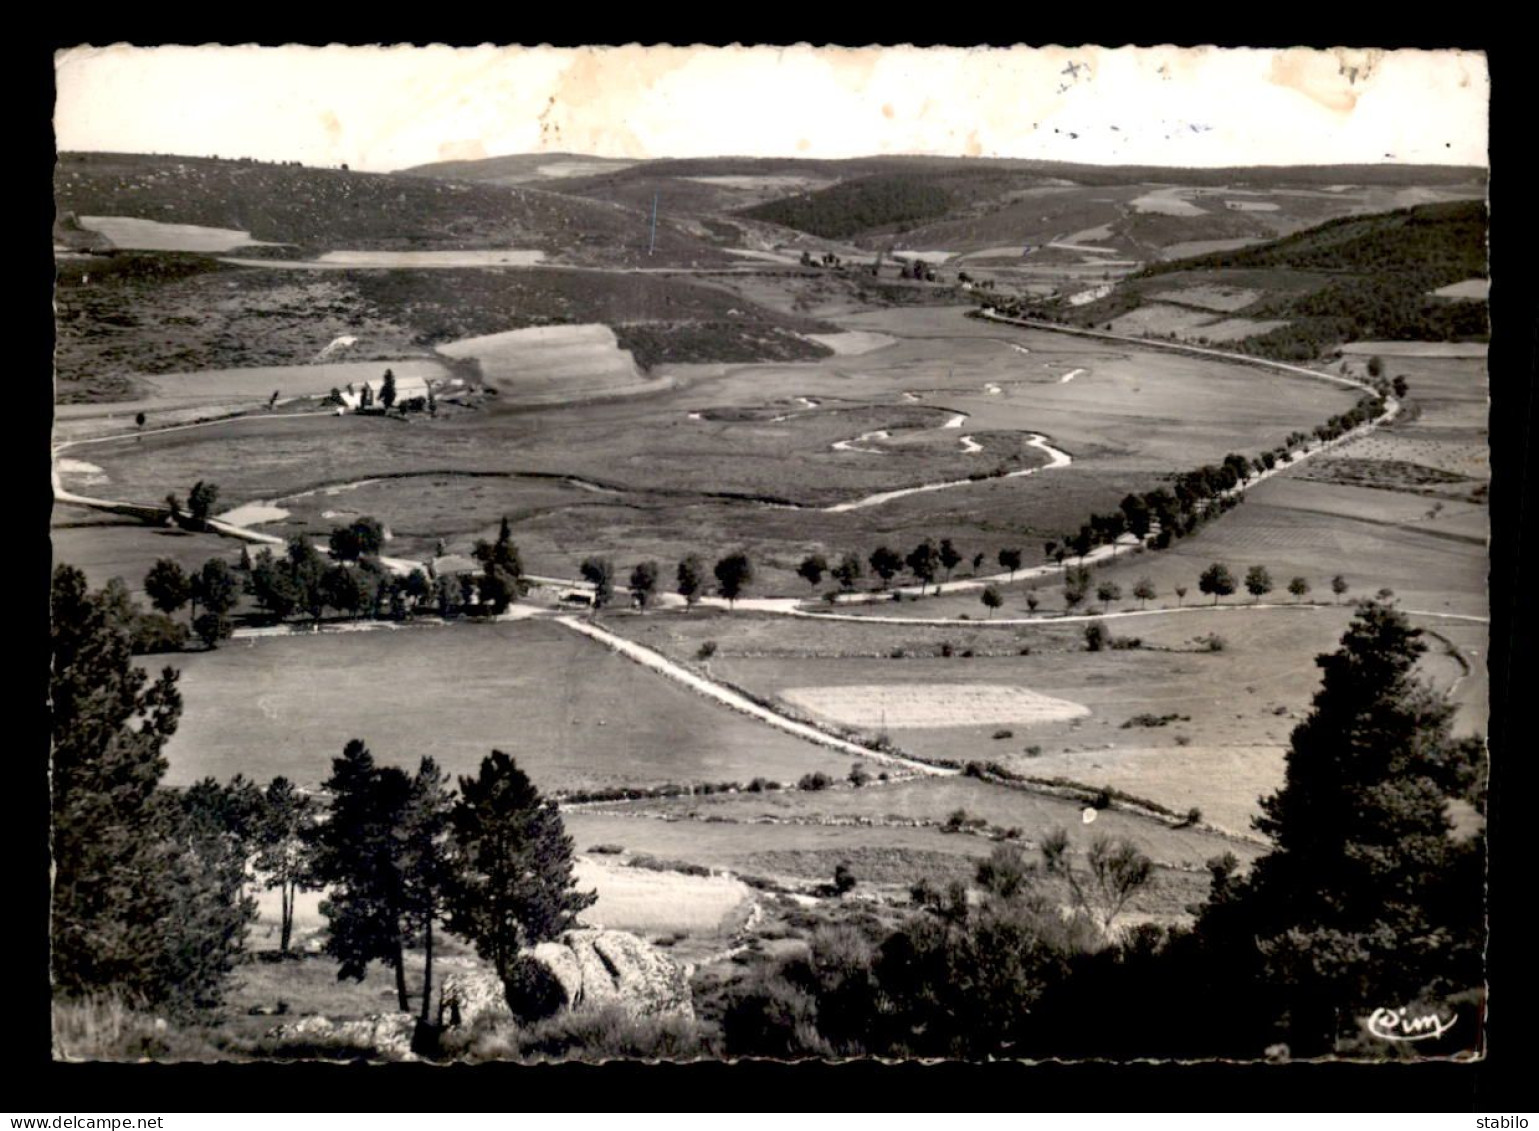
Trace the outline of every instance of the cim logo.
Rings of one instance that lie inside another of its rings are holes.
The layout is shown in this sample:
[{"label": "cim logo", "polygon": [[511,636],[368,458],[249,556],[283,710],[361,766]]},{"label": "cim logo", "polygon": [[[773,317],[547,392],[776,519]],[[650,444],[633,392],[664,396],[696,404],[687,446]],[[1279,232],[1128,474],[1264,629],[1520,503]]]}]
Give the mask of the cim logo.
[{"label": "cim logo", "polygon": [[1455,1024],[1457,1017],[1452,1016],[1445,1019],[1437,1012],[1412,1015],[1407,1007],[1392,1010],[1383,1008],[1375,1009],[1367,1021],[1367,1030],[1374,1036],[1387,1041],[1401,1042],[1418,1041],[1440,1037]]}]

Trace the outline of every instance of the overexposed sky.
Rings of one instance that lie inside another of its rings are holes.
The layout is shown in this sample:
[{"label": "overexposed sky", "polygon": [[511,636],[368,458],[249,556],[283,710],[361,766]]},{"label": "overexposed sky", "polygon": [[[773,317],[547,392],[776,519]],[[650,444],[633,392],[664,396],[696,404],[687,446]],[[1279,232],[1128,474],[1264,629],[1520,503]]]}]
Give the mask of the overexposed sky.
[{"label": "overexposed sky", "polygon": [[624,158],[738,155],[828,158],[907,153],[1186,166],[1397,162],[1487,165],[1489,81],[1484,55],[1464,51],[1174,48],[591,48],[135,47],[73,48],[57,55],[56,136],[60,150],[147,152],[286,160],[386,171],[439,160],[540,152],[567,152]]}]

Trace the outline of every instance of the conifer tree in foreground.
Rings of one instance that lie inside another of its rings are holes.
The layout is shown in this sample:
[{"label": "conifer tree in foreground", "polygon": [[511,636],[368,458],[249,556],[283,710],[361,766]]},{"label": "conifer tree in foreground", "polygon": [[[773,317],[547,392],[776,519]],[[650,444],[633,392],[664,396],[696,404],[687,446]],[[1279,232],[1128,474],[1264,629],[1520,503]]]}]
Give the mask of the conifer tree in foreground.
[{"label": "conifer tree in foreground", "polygon": [[[1264,801],[1254,826],[1276,845],[1244,881],[1225,881],[1196,928],[1211,953],[1226,949],[1236,975],[1268,988],[1259,1009],[1276,1028],[1255,1038],[1283,1039],[1294,1056],[1328,1054],[1359,1033],[1359,1025],[1377,1008],[1442,1007],[1476,992],[1482,980],[1484,834],[1457,834],[1449,810],[1453,799],[1482,804],[1477,782],[1484,753],[1481,739],[1452,736],[1453,704],[1416,679],[1413,668],[1427,648],[1404,614],[1386,602],[1364,601],[1336,652],[1316,658],[1325,675],[1310,714],[1292,733],[1284,786]],[[1460,1040],[1471,1042],[1473,1017],[1466,1017]]]},{"label": "conifer tree in foreground", "polygon": [[108,601],[88,591],[82,571],[61,564],[52,578],[51,769],[53,891],[51,909],[52,974],[55,991],[66,997],[104,991],[151,1005],[178,1009],[218,1004],[226,976],[240,951],[251,908],[239,891],[242,880],[224,837],[203,835],[206,829],[178,794],[159,788],[167,765],[161,751],[176,729],[182,705],[175,670],[166,667],[152,684],[143,669],[132,666],[128,632],[113,621]]},{"label": "conifer tree in foreground", "polygon": [[455,852],[455,879],[449,895],[449,928],[472,943],[481,957],[491,963],[506,985],[521,948],[552,939],[575,925],[577,914],[594,903],[597,894],[577,892],[572,872],[574,846],[554,801],[544,800],[530,779],[506,753],[495,750],[483,760],[477,776],[459,778],[460,794],[450,816]]}]

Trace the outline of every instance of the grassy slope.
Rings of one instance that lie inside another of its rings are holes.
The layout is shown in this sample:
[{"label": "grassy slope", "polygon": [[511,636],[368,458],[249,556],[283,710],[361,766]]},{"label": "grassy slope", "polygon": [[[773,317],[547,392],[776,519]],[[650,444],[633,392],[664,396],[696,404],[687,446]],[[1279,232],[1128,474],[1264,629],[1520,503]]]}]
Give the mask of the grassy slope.
[{"label": "grassy slope", "polygon": [[[1433,298],[1428,293],[1440,286],[1486,274],[1486,209],[1480,201],[1425,205],[1371,216],[1343,217],[1262,245],[1151,265],[1101,300],[1078,307],[1062,307],[1058,313],[1079,325],[1102,324],[1144,303],[1149,292],[1179,290],[1183,285],[1223,285],[1255,288],[1263,292],[1254,302],[1232,313],[1239,317],[1288,320],[1288,325],[1230,345],[1245,352],[1286,359],[1309,360],[1351,339],[1422,340],[1483,340],[1488,334],[1484,302]],[[1187,332],[1193,339],[1202,335],[1200,326]]]},{"label": "grassy slope", "polygon": [[412,768],[429,754],[450,774],[470,773],[493,747],[509,751],[543,791],[674,782],[746,781],[757,775],[790,781],[817,769],[840,771],[839,756],[720,707],[555,624],[525,622],[232,642],[215,652],[177,656],[186,705],[178,731],[167,748],[169,784],[184,784],[211,774],[223,780],[239,771],[264,783],[277,773],[310,787],[327,777],[331,760],[352,737],[364,738],[380,763]]},{"label": "grassy slope", "polygon": [[109,258],[60,261],[57,272],[59,402],[126,399],[134,393],[133,375],[217,368],[307,363],[336,337],[350,333],[361,340],[346,356],[355,360],[421,355],[439,342],[536,325],[591,322],[608,323],[644,367],[661,362],[795,360],[826,356],[829,350],[798,335],[838,329],[814,319],[771,311],[734,294],[680,278],[555,269],[450,269],[316,272],[232,267],[202,256],[120,253]]},{"label": "grassy slope", "polygon": [[647,255],[648,227],[646,215],[620,207],[532,189],[210,158],[65,153],[55,169],[56,205],[61,214],[127,216],[248,231],[259,240],[291,244],[307,250],[391,249],[537,248],[559,261],[605,263],[711,263],[723,261],[710,247],[666,224],[659,224],[655,254]]}]

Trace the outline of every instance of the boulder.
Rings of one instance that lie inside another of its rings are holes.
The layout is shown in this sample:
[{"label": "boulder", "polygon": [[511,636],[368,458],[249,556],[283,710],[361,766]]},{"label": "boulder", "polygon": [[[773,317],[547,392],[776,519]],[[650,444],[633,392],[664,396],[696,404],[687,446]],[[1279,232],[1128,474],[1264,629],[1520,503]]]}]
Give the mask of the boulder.
[{"label": "boulder", "polygon": [[677,1016],[693,1020],[694,1014],[689,983],[690,970],[675,963],[658,948],[628,932],[597,929],[581,929],[565,932],[558,941],[537,944],[522,956],[532,965],[541,967],[559,993],[560,1004],[571,1009],[593,1009],[616,1006],[631,1016]]},{"label": "boulder", "polygon": [[474,1026],[483,1016],[497,1020],[512,1020],[512,1013],[508,1006],[504,987],[500,978],[490,969],[475,967],[446,974],[442,980],[440,1013],[441,1023],[451,1028]]},{"label": "boulder", "polygon": [[322,1055],[328,1051],[394,1061],[414,1061],[419,1058],[410,1050],[417,1020],[409,1013],[383,1013],[340,1023],[322,1015],[314,1015],[276,1027],[266,1033],[265,1039],[279,1047],[275,1050],[281,1054],[286,1046],[301,1045]]}]

